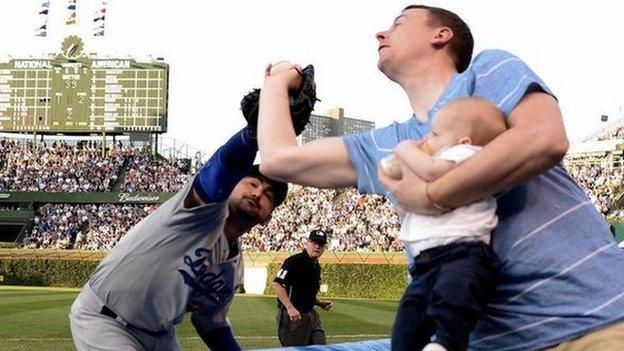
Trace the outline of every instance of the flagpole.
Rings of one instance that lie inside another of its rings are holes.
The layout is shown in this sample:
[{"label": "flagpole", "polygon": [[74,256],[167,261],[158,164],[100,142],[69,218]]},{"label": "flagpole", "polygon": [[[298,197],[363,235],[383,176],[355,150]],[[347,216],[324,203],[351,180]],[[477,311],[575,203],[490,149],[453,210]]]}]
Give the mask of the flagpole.
[{"label": "flagpole", "polygon": [[47,25],[49,10],[49,0],[44,0],[41,5],[40,8],[38,15],[39,15],[39,24],[36,29],[35,36],[44,37],[48,36],[47,35]]}]

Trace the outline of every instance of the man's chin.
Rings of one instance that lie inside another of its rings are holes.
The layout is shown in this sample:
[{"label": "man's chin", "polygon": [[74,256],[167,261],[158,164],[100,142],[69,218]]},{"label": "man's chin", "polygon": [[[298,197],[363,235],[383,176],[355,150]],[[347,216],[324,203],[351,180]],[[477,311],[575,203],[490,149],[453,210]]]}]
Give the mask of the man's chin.
[{"label": "man's chin", "polygon": [[243,220],[247,222],[256,224],[261,222],[261,220],[259,216],[259,212],[254,208],[253,208],[246,206],[241,206],[237,208],[236,215],[242,219]]},{"label": "man's chin", "polygon": [[384,73],[384,63],[381,58],[378,60],[377,67],[382,73]]},{"label": "man's chin", "polygon": [[388,78],[393,81],[396,81],[390,73],[391,70],[387,61],[383,60],[380,58],[377,65],[378,69]]}]

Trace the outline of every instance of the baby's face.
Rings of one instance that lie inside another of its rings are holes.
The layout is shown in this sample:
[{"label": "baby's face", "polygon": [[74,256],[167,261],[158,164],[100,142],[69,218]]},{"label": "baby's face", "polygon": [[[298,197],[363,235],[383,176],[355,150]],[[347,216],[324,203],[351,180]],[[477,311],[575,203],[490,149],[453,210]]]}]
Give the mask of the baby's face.
[{"label": "baby's face", "polygon": [[424,140],[424,144],[426,144],[431,151],[430,154],[434,155],[444,149],[449,148],[458,144],[460,139],[468,134],[461,130],[459,124],[452,122],[452,116],[445,109],[441,109],[435,116],[432,122],[430,131]]}]

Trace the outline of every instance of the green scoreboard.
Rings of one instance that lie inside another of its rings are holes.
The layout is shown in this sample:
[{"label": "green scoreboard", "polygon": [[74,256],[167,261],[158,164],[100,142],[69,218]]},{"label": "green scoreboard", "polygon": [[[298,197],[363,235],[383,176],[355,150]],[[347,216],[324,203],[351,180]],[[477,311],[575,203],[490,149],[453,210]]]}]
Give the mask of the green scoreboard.
[{"label": "green scoreboard", "polygon": [[101,58],[85,54],[82,40],[76,36],[69,36],[62,43],[60,53],[46,58],[12,59],[8,62],[0,62],[0,132],[84,133],[122,133],[126,132],[161,133],[167,131],[168,81],[169,66],[159,59],[148,63],[139,62],[130,58]]}]

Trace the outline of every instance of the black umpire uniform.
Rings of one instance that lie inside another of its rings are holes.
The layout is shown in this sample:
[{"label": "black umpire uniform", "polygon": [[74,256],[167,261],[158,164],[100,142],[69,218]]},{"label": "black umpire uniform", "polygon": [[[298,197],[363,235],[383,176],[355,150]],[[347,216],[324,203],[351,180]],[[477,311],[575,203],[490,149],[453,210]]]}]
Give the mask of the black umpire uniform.
[{"label": "black umpire uniform", "polygon": [[[291,321],[285,305],[277,298],[278,310],[277,314],[278,336],[282,346],[299,346],[317,344],[326,344],[325,334],[318,314],[313,308],[317,303],[317,294],[320,288],[321,268],[316,258],[311,257],[305,248],[301,253],[291,256],[284,261],[273,282],[280,284],[285,289],[291,303],[301,315],[301,320]],[[316,243],[324,249],[327,242],[327,234],[321,230],[313,230],[309,237],[309,241]]]}]

